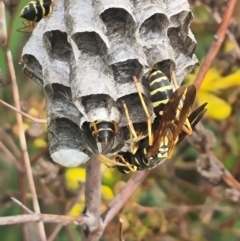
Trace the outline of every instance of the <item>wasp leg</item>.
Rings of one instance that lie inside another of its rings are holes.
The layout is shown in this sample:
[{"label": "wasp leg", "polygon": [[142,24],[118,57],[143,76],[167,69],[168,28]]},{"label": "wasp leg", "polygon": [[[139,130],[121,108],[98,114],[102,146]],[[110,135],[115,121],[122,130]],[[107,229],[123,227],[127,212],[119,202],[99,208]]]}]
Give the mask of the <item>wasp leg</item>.
[{"label": "wasp leg", "polygon": [[193,133],[191,125],[188,118],[185,120],[184,126],[182,128],[182,132],[183,130],[186,134],[191,135],[192,135],[192,131]]},{"label": "wasp leg", "polygon": [[178,142],[179,138],[179,136],[177,136],[177,138],[172,142],[168,148],[168,152],[167,159],[170,159],[172,156],[174,150]]},{"label": "wasp leg", "polygon": [[133,153],[134,147],[134,138],[132,133],[130,130],[130,147],[131,153]]},{"label": "wasp leg", "polygon": [[135,137],[136,141],[138,141],[138,137],[139,138],[136,132],[130,117],[129,113],[128,108],[125,101],[123,100],[122,99],[122,103],[127,119],[130,132],[130,148],[132,153],[133,153],[134,147],[134,139]]},{"label": "wasp leg", "polygon": [[145,102],[141,91],[140,88],[138,78],[137,80],[136,76],[133,76],[133,78],[138,94],[144,110],[147,118],[148,132],[149,141],[149,145],[152,146],[153,141],[152,132],[152,119],[149,112]]},{"label": "wasp leg", "polygon": [[137,135],[134,127],[129,114],[128,108],[125,101],[123,100],[122,99],[122,104],[127,118],[128,124],[130,130],[130,134],[132,134],[137,140],[138,138],[138,136]]},{"label": "wasp leg", "polygon": [[[25,29],[30,27],[34,27],[34,22],[26,20],[24,20],[23,22],[22,20],[22,24],[25,26],[16,30],[19,32],[26,33],[28,33],[28,31],[22,31]],[[29,32],[31,32],[30,30]]]},{"label": "wasp leg", "polygon": [[120,166],[124,166],[128,167],[131,172],[136,172],[137,170],[137,166],[133,165],[132,165],[123,158],[124,157],[118,154],[114,155],[119,158],[123,163],[124,164]]},{"label": "wasp leg", "polygon": [[[22,24],[25,26],[16,30],[19,32],[26,33],[31,33],[37,24],[36,22],[27,20],[23,20],[25,21],[22,21]],[[29,28],[29,31],[24,31],[22,30],[26,29]]]},{"label": "wasp leg", "polygon": [[171,73],[171,78],[173,82],[175,89],[178,89],[179,87],[179,86],[176,79],[176,76],[173,70]]},{"label": "wasp leg", "polygon": [[116,156],[117,157],[119,158],[124,162],[122,163],[118,162],[107,157],[105,155],[99,154],[97,157],[98,161],[99,161],[105,165],[109,168],[110,168],[118,166],[128,167],[129,169],[130,170],[134,172],[135,170],[136,172],[136,167],[127,162],[122,156],[118,155],[119,154],[114,155],[114,160]]},{"label": "wasp leg", "polygon": [[98,131],[97,126],[95,122],[91,122],[90,126],[93,127],[93,133],[95,137],[98,135]]},{"label": "wasp leg", "polygon": [[114,123],[114,131],[115,129],[114,134],[117,135],[119,130],[118,122],[117,124],[114,120],[113,125]]}]

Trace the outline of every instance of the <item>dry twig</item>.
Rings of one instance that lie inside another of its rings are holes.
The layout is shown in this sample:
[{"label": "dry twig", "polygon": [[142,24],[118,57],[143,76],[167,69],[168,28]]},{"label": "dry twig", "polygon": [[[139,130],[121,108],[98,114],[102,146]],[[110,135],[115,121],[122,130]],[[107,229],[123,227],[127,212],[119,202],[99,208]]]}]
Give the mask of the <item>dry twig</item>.
[{"label": "dry twig", "polygon": [[0,149],[2,149],[2,150],[9,158],[9,159],[20,172],[23,172],[24,171],[20,164],[19,163],[16,159],[4,144],[0,141]]},{"label": "dry twig", "polygon": [[204,61],[199,70],[196,78],[194,82],[195,85],[197,90],[199,90],[202,83],[206,75],[216,56],[222,44],[226,34],[228,26],[229,26],[230,20],[234,10],[237,0],[229,0],[225,9],[224,15],[223,17],[220,25],[214,39],[215,40],[212,44],[210,48]]},{"label": "dry twig", "polygon": [[[10,82],[8,78],[3,74],[1,70],[0,71],[0,85],[5,86],[9,84]],[[1,35],[0,37],[0,43],[1,41]]]},{"label": "dry twig", "polygon": [[[33,204],[34,210],[36,213],[40,213],[40,207],[38,201],[32,173],[29,156],[28,154],[27,147],[26,139],[24,130],[22,116],[20,113],[16,113],[17,120],[19,131],[19,138],[21,149],[22,156],[23,160],[23,166],[25,166],[29,185],[33,198]],[[16,109],[20,110],[20,101],[18,88],[17,84],[15,71],[11,52],[9,48],[9,44],[11,39],[12,28],[14,20],[14,14],[13,14],[10,20],[9,26],[9,33],[7,37],[7,43],[3,47],[5,58],[7,65],[8,72],[11,82],[12,91],[14,100],[14,105]],[[46,241],[46,236],[43,223],[39,221],[38,226],[39,235],[42,241]],[[22,198],[24,198],[25,186],[24,176],[22,174],[21,177],[20,181],[22,193]],[[2,1],[0,1],[0,9],[2,6]],[[4,16],[4,19],[6,19],[6,16]]]},{"label": "dry twig", "polygon": [[[69,213],[76,203],[79,202],[80,199],[83,194],[84,194],[85,190],[85,186],[82,182],[81,185],[81,187],[76,198],[75,199],[76,201],[72,203],[70,207],[69,208],[69,212],[68,210],[67,215],[69,215]],[[62,228],[63,226],[63,224],[58,224],[60,225],[57,225],[48,238],[48,241],[53,241],[56,237]]]},{"label": "dry twig", "polygon": [[39,119],[32,116],[24,112],[19,109],[18,109],[11,105],[0,99],[0,103],[1,103],[11,109],[17,112],[33,121],[37,123],[41,123],[43,124],[47,123],[47,121],[43,119]]},{"label": "dry twig", "polygon": [[31,214],[35,213],[33,212],[19,201],[13,197],[11,197],[12,201],[19,205],[21,207],[26,211]]},{"label": "dry twig", "polygon": [[35,222],[54,223],[68,224],[70,223],[78,225],[82,225],[84,220],[84,218],[80,216],[81,217],[76,217],[64,215],[43,214],[38,214],[34,213],[35,214],[27,214],[10,216],[4,217],[0,217],[0,225],[7,225],[23,223],[31,222]]},{"label": "dry twig", "polygon": [[[238,56],[239,59],[240,57],[240,48],[236,39],[233,33],[229,30],[227,30],[227,34],[229,38],[232,42],[233,43]],[[211,8],[209,6],[205,5],[204,5],[206,9],[209,13],[213,15],[214,18],[218,24],[221,23],[222,20],[218,12],[216,11],[212,13]]]},{"label": "dry twig", "polygon": [[83,229],[85,234],[83,240],[92,241],[99,240],[99,239],[102,234],[102,221],[100,217],[101,195],[101,174],[100,163],[95,157],[90,159],[87,163],[86,170],[85,196],[85,209],[83,213],[83,214],[85,218],[85,224]]},{"label": "dry twig", "polygon": [[5,15],[6,17],[5,11],[5,7],[3,1],[0,1],[0,46],[5,47],[7,44],[7,33],[6,26]]},{"label": "dry twig", "polygon": [[104,222],[104,224],[103,225],[105,229],[109,223],[115,216],[125,204],[144,180],[146,178],[150,171],[145,171],[147,172],[139,172],[134,175],[127,183],[123,189],[111,202],[107,211],[102,214],[102,218]]},{"label": "dry twig", "polygon": [[6,131],[1,128],[0,129],[0,139],[4,144],[5,145],[9,148],[7,149],[11,149],[11,151],[13,151],[15,155],[19,158],[21,154],[20,151],[15,143],[11,137]]},{"label": "dry twig", "polygon": [[197,169],[201,176],[208,180],[211,184],[220,186],[222,187],[221,191],[223,196],[229,200],[236,202],[240,202],[240,184],[225,167],[222,163],[214,154],[212,150],[215,144],[215,138],[212,133],[204,129],[203,125],[198,125],[196,129],[194,134],[189,138],[190,143],[191,143],[198,148],[202,155],[197,162]]},{"label": "dry twig", "polygon": [[119,220],[119,241],[124,241],[123,234],[123,220],[121,217]]}]

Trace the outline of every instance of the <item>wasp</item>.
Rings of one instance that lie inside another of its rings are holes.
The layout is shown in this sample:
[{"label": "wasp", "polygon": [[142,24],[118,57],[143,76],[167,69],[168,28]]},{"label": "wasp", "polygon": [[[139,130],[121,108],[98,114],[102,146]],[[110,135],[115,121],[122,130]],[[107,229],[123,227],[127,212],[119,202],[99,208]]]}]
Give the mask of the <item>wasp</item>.
[{"label": "wasp", "polygon": [[[124,152],[120,152],[116,155],[115,160],[126,165],[117,165],[117,169],[122,173],[127,173],[131,171],[146,171],[151,169],[161,164],[167,159],[171,157],[172,152],[176,145],[180,143],[184,139],[187,134],[182,128],[184,124],[184,119],[188,116],[188,120],[193,130],[196,125],[202,118],[206,111],[205,105],[206,107],[207,103],[202,105],[188,115],[189,110],[188,102],[183,102],[183,107],[180,112],[180,116],[178,121],[172,119],[172,113],[177,113],[178,109],[173,107],[170,103],[173,101],[177,101],[176,94],[169,99],[170,102],[165,107],[163,111],[163,119],[159,121],[156,117],[152,126],[153,128],[153,144],[151,147],[148,142],[149,137],[144,138],[135,144],[135,149],[132,151]],[[188,86],[186,91],[192,92],[195,88]],[[189,98],[190,93],[186,97],[187,101],[192,99]],[[179,93],[181,89],[175,91]]]},{"label": "wasp", "polygon": [[17,30],[20,32],[24,32],[23,30],[29,27],[35,27],[36,25],[42,18],[47,17],[52,13],[53,9],[53,5],[55,1],[56,0],[37,0],[33,1],[30,1],[21,11],[19,16],[27,20],[23,21],[24,27]]},{"label": "wasp", "polygon": [[[205,103],[192,112],[192,108],[196,95],[196,89],[194,85],[184,86],[178,87],[174,93],[170,83],[166,76],[161,71],[157,70],[150,75],[149,84],[150,94],[154,112],[156,116],[153,123],[149,123],[150,115],[145,103],[136,77],[133,77],[140,99],[148,120],[148,136],[133,143],[130,151],[117,153],[114,157],[114,162],[121,163],[117,167],[120,172],[125,173],[132,171],[145,171],[155,167],[171,157],[174,148],[179,142],[183,140],[186,135],[192,134],[192,130],[202,117],[206,111],[205,107],[208,103]],[[137,136],[129,118],[128,110],[125,104],[123,103],[126,114],[129,124],[129,129],[133,136]],[[105,159],[102,155],[99,159]]]},{"label": "wasp", "polygon": [[84,122],[82,128],[83,129],[89,146],[94,153],[99,154],[97,153],[107,154],[110,152],[114,151],[113,148],[114,142],[116,137],[118,133],[118,125],[115,121],[111,121],[97,120],[99,121],[89,122]]}]

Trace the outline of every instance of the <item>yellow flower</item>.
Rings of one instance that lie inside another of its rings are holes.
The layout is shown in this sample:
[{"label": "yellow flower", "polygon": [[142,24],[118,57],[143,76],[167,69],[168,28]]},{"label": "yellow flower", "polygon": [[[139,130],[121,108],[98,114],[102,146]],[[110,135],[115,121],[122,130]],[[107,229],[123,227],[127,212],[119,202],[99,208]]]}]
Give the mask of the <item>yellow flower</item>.
[{"label": "yellow flower", "polygon": [[68,168],[65,173],[64,175],[65,179],[65,184],[67,188],[68,189],[72,191],[77,191],[79,188],[79,184],[85,182],[86,175],[85,170],[84,168],[80,168],[76,167],[77,168]]},{"label": "yellow flower", "polygon": [[105,200],[109,200],[113,199],[114,195],[112,189],[109,187],[105,185],[102,185],[101,190],[102,188],[102,196]]},{"label": "yellow flower", "polygon": [[[238,71],[228,76],[224,77],[222,77],[217,69],[213,68],[211,68],[208,72],[204,80],[198,93],[197,94],[197,98],[198,102],[200,105],[206,102],[208,102],[207,110],[206,116],[208,116],[215,119],[220,120],[226,119],[231,113],[232,110],[231,105],[224,100],[217,96],[217,95],[221,95],[224,89],[227,89],[234,86],[240,86],[240,71]],[[193,83],[194,80],[196,76],[195,74],[190,74],[187,78],[187,82]]]},{"label": "yellow flower", "polygon": [[78,202],[75,203],[71,209],[68,214],[71,216],[77,216],[81,215],[82,211],[83,212],[85,204],[85,197],[86,196],[82,195],[81,196],[78,201]]}]

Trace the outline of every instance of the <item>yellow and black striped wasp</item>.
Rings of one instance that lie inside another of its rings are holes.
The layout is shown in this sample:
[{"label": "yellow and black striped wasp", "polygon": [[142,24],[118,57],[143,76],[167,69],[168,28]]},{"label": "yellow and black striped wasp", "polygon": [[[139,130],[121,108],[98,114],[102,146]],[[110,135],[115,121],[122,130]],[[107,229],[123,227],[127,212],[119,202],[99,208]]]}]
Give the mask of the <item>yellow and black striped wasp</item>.
[{"label": "yellow and black striped wasp", "polygon": [[88,145],[92,151],[93,152],[97,154],[99,153],[106,154],[111,153],[109,152],[114,152],[113,147],[115,139],[118,133],[118,125],[115,121],[111,121],[97,120],[99,121],[89,122],[84,122],[82,128],[85,134]]},{"label": "yellow and black striped wasp", "polygon": [[56,0],[34,0],[36,1],[31,1],[24,7],[20,13],[20,17],[21,17],[27,20],[23,21],[24,27],[17,30],[17,31],[21,32],[25,32],[24,29],[29,28],[34,28],[36,25],[42,18],[47,17],[50,15],[53,9],[53,5],[55,1]]},{"label": "yellow and black striped wasp", "polygon": [[[148,123],[148,136],[135,142],[134,143],[130,151],[117,153],[114,157],[114,163],[117,162],[121,165],[116,165],[118,170],[122,173],[126,173],[132,171],[143,171],[151,169],[165,161],[167,159],[171,157],[174,148],[179,142],[183,140],[185,136],[191,134],[193,129],[203,116],[206,111],[206,103],[202,105],[192,112],[192,108],[196,94],[196,89],[194,85],[184,86],[178,87],[174,93],[171,84],[165,75],[160,70],[154,70],[150,76],[149,81],[151,100],[156,117],[153,123],[149,123],[150,115],[145,103],[136,77],[133,78],[141,101],[147,117]],[[130,131],[132,136],[136,136],[135,131],[131,124],[131,120],[128,118]],[[100,159],[107,161],[106,157],[100,155]],[[126,115],[129,116],[127,107],[125,106]]]}]

